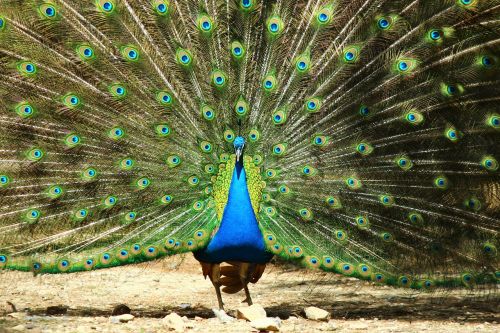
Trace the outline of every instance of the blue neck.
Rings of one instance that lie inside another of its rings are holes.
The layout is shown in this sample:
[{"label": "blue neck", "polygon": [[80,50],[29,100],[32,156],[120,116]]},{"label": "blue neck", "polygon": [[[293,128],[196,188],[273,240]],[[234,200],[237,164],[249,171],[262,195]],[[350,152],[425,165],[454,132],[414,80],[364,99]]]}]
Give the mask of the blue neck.
[{"label": "blue neck", "polygon": [[225,208],[219,230],[213,237],[205,249],[195,252],[195,257],[199,260],[205,262],[239,261],[257,263],[265,263],[269,261],[273,255],[265,251],[265,245],[252,206],[247,186],[246,175],[241,158],[235,167],[232,177],[227,204]]}]

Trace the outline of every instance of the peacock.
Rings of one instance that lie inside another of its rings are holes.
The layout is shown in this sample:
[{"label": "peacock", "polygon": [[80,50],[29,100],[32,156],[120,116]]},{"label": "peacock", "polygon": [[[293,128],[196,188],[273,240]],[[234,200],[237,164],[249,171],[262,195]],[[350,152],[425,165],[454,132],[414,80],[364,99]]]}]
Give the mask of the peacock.
[{"label": "peacock", "polygon": [[257,282],[274,256],[302,266],[397,287],[431,291],[446,288],[478,288],[494,292],[499,282],[500,179],[498,175],[500,150],[499,0],[2,0],[0,4],[0,269],[30,271],[36,274],[81,272],[149,261],[191,251],[214,286],[219,306],[223,310],[221,291],[229,293],[245,292],[247,304],[252,304],[248,284]]}]

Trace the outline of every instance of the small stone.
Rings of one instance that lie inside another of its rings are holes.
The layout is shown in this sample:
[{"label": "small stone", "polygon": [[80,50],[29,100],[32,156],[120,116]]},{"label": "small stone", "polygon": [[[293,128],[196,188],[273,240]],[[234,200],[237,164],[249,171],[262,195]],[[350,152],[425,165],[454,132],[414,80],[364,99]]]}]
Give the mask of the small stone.
[{"label": "small stone", "polygon": [[330,320],[327,325],[327,327],[329,331],[333,331],[337,330],[342,327],[340,326],[335,322],[331,320]]},{"label": "small stone", "polygon": [[179,307],[182,309],[187,309],[191,308],[191,304],[189,303],[181,303]]},{"label": "small stone", "polygon": [[307,318],[312,320],[321,321],[326,321],[330,318],[330,314],[329,312],[319,308],[315,307],[308,307],[304,309]]},{"label": "small stone", "polygon": [[236,319],[230,316],[223,310],[216,309],[212,309],[212,310],[216,316],[221,322],[225,323],[235,321]]},{"label": "small stone", "polygon": [[19,324],[21,325],[18,325],[14,327],[11,328],[11,330],[18,331],[25,331],[27,329],[25,325]]},{"label": "small stone", "polygon": [[27,316],[27,314],[23,312],[14,312],[9,314],[8,313],[8,317],[10,317],[21,320],[25,320]]},{"label": "small stone", "polygon": [[121,315],[115,317],[121,322],[119,323],[128,323],[130,321],[134,320],[135,317],[129,313],[128,313]]},{"label": "small stone", "polygon": [[197,316],[195,316],[194,320],[197,321],[202,321],[204,318]]},{"label": "small stone", "polygon": [[250,325],[256,329],[260,331],[279,331],[280,325],[281,327],[281,322],[279,318],[260,318],[250,322]]},{"label": "small stone", "polygon": [[245,319],[252,322],[257,320],[259,319],[266,318],[267,315],[265,310],[262,306],[257,304],[253,304],[252,306],[239,308],[237,310],[237,318],[240,319]]},{"label": "small stone", "polygon": [[168,327],[170,331],[171,330],[178,332],[184,332],[185,330],[185,325],[186,327],[184,320],[176,313],[174,312],[170,314],[163,318],[162,323]]}]

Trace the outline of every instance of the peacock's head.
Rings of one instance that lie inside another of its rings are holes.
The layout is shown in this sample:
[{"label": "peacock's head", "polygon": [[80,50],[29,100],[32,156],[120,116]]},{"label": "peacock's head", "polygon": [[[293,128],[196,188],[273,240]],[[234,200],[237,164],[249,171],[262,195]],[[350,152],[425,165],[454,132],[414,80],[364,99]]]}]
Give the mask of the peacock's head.
[{"label": "peacock's head", "polygon": [[245,145],[245,140],[243,137],[239,136],[237,137],[236,137],[233,143],[237,160],[239,162],[241,155],[242,157],[244,147]]}]

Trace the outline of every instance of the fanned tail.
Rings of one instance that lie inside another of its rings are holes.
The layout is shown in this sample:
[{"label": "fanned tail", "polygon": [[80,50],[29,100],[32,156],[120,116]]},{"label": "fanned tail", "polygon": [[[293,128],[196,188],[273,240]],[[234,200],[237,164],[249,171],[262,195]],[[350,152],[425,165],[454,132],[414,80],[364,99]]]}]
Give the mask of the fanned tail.
[{"label": "fanned tail", "polygon": [[500,113],[498,2],[477,0],[414,1],[358,0],[258,1],[254,0],[152,1],[102,0],[82,2],[6,0],[0,7],[0,268],[28,270],[43,273],[72,272],[144,261],[204,247],[216,231],[227,200],[234,159],[232,143],[239,134],[247,139],[244,162],[252,204],[269,252],[305,265],[386,284],[417,288],[496,285],[500,277],[498,259],[500,208],[498,173]]}]

